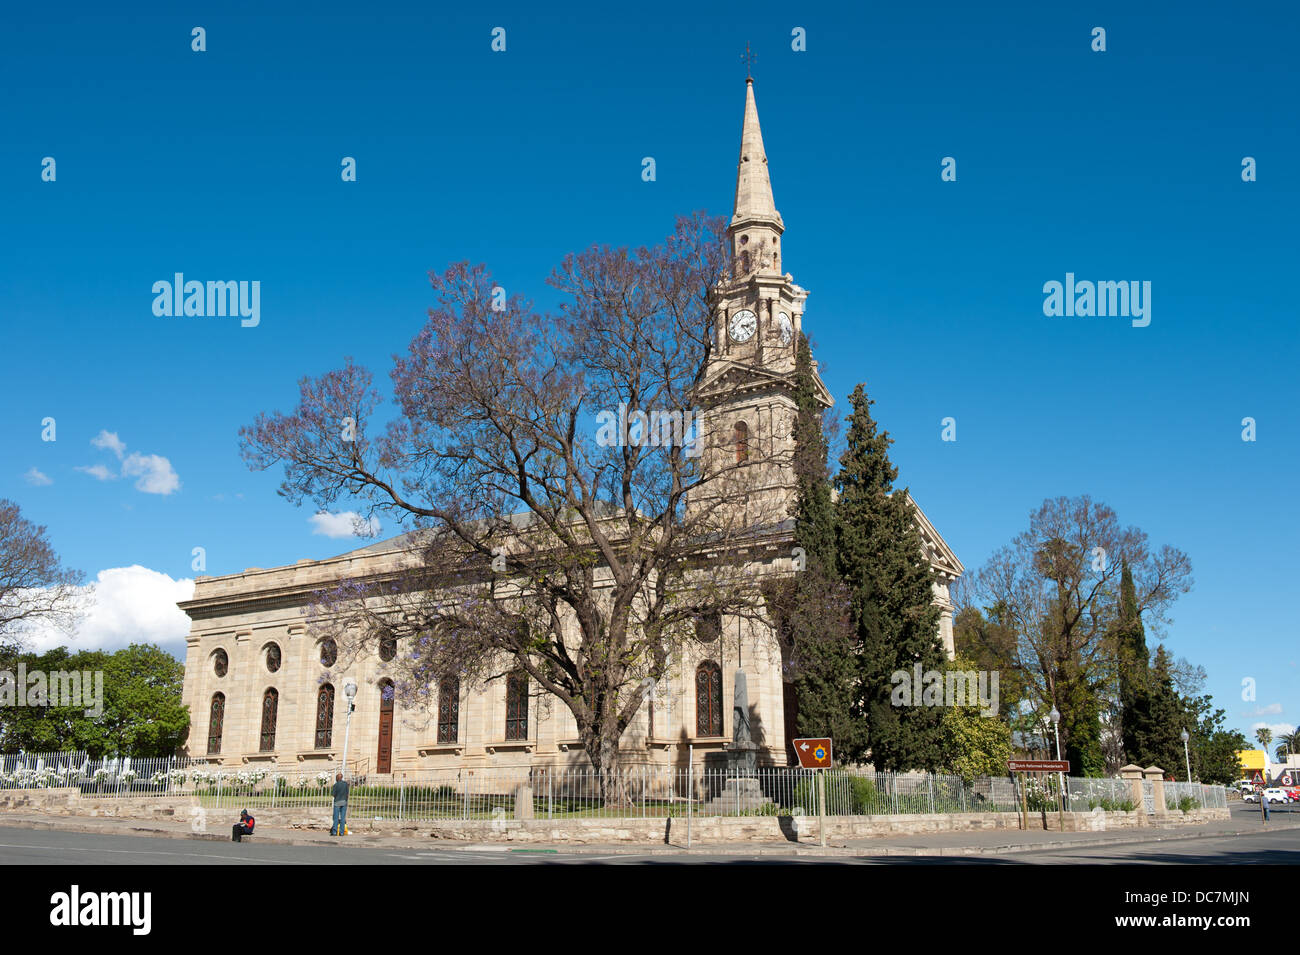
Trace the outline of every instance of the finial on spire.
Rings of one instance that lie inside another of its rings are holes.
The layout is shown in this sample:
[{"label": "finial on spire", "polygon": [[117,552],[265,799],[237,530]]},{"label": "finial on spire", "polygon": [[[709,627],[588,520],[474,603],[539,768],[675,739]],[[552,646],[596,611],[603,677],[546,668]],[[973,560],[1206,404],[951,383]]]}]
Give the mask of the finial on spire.
[{"label": "finial on spire", "polygon": [[752,66],[756,61],[757,57],[755,53],[751,53],[749,44],[747,40],[745,53],[741,57],[746,66],[747,78],[747,83],[753,83],[752,70]]}]

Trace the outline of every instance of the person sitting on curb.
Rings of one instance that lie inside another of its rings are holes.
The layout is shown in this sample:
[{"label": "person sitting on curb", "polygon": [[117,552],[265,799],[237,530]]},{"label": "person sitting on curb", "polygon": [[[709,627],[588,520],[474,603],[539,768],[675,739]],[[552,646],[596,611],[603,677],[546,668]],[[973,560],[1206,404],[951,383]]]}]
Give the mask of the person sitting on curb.
[{"label": "person sitting on curb", "polygon": [[240,821],[232,827],[232,841],[241,842],[243,836],[252,834],[255,826],[255,820],[253,816],[249,814],[247,810],[241,810],[240,817]]},{"label": "person sitting on curb", "polygon": [[332,788],[333,802],[333,811],[332,826],[330,832],[331,836],[341,836],[346,834],[346,817],[349,789],[348,783],[344,781],[342,772],[336,774],[336,782]]}]

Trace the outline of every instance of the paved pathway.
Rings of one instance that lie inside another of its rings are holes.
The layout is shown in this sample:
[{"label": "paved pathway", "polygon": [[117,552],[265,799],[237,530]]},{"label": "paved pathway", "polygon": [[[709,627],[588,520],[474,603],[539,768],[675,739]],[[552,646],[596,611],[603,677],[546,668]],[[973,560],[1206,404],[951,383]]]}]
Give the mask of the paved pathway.
[{"label": "paved pathway", "polygon": [[[511,854],[516,860],[525,853],[604,856],[630,855],[651,856],[695,854],[755,857],[780,856],[790,857],[991,856],[1155,843],[1173,844],[1185,841],[1259,835],[1266,831],[1300,829],[1300,813],[1276,812],[1265,831],[1255,806],[1235,805],[1230,819],[1197,826],[1150,827],[1099,832],[985,831],[912,834],[848,840],[831,839],[825,849],[816,844],[780,842],[695,845],[690,851],[682,845],[619,844],[615,845],[542,844],[518,842],[469,843],[440,840],[414,834],[383,834],[360,831],[339,840],[322,831],[260,828],[252,844],[271,846],[331,846],[344,848]],[[103,817],[79,817],[0,812],[0,828],[11,830],[1,842],[16,847],[13,830],[42,830],[110,836],[128,836],[229,842],[228,828],[211,826],[207,832],[194,833],[186,820],[161,821]],[[8,853],[0,845],[0,862]]]}]

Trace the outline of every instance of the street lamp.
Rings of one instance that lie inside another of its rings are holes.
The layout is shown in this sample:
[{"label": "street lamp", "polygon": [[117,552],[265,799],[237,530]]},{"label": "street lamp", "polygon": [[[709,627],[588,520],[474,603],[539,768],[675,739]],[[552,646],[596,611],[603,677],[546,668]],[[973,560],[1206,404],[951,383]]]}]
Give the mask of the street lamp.
[{"label": "street lamp", "polygon": [[346,777],[346,761],[350,731],[350,725],[352,713],[355,708],[354,699],[358,690],[356,682],[348,677],[344,682],[343,689],[347,702],[345,733],[345,739],[342,756],[341,770]]},{"label": "street lamp", "polygon": [[1184,745],[1185,753],[1185,762],[1187,770],[1187,781],[1191,783],[1190,770],[1190,765],[1188,745],[1190,737],[1188,731],[1184,728],[1181,733],[1180,737]]},{"label": "street lamp", "polygon": [[[1056,758],[1060,762],[1059,725],[1061,715],[1054,705],[1049,715],[1050,720],[1052,721],[1055,738]],[[1063,806],[1064,804],[1064,780],[1063,773],[1058,772],[1058,783],[1060,787],[1060,798]]]}]

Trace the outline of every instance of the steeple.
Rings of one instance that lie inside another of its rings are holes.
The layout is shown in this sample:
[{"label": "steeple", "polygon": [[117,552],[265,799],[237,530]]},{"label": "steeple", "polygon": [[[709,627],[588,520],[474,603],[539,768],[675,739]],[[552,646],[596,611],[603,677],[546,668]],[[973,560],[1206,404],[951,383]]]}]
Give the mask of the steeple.
[{"label": "steeple", "polygon": [[770,178],[753,88],[753,78],[746,79],[746,101],[736,185],[734,212],[730,226],[731,232],[744,225],[766,225],[774,228],[778,236],[783,229],[781,217],[775,207]]}]

